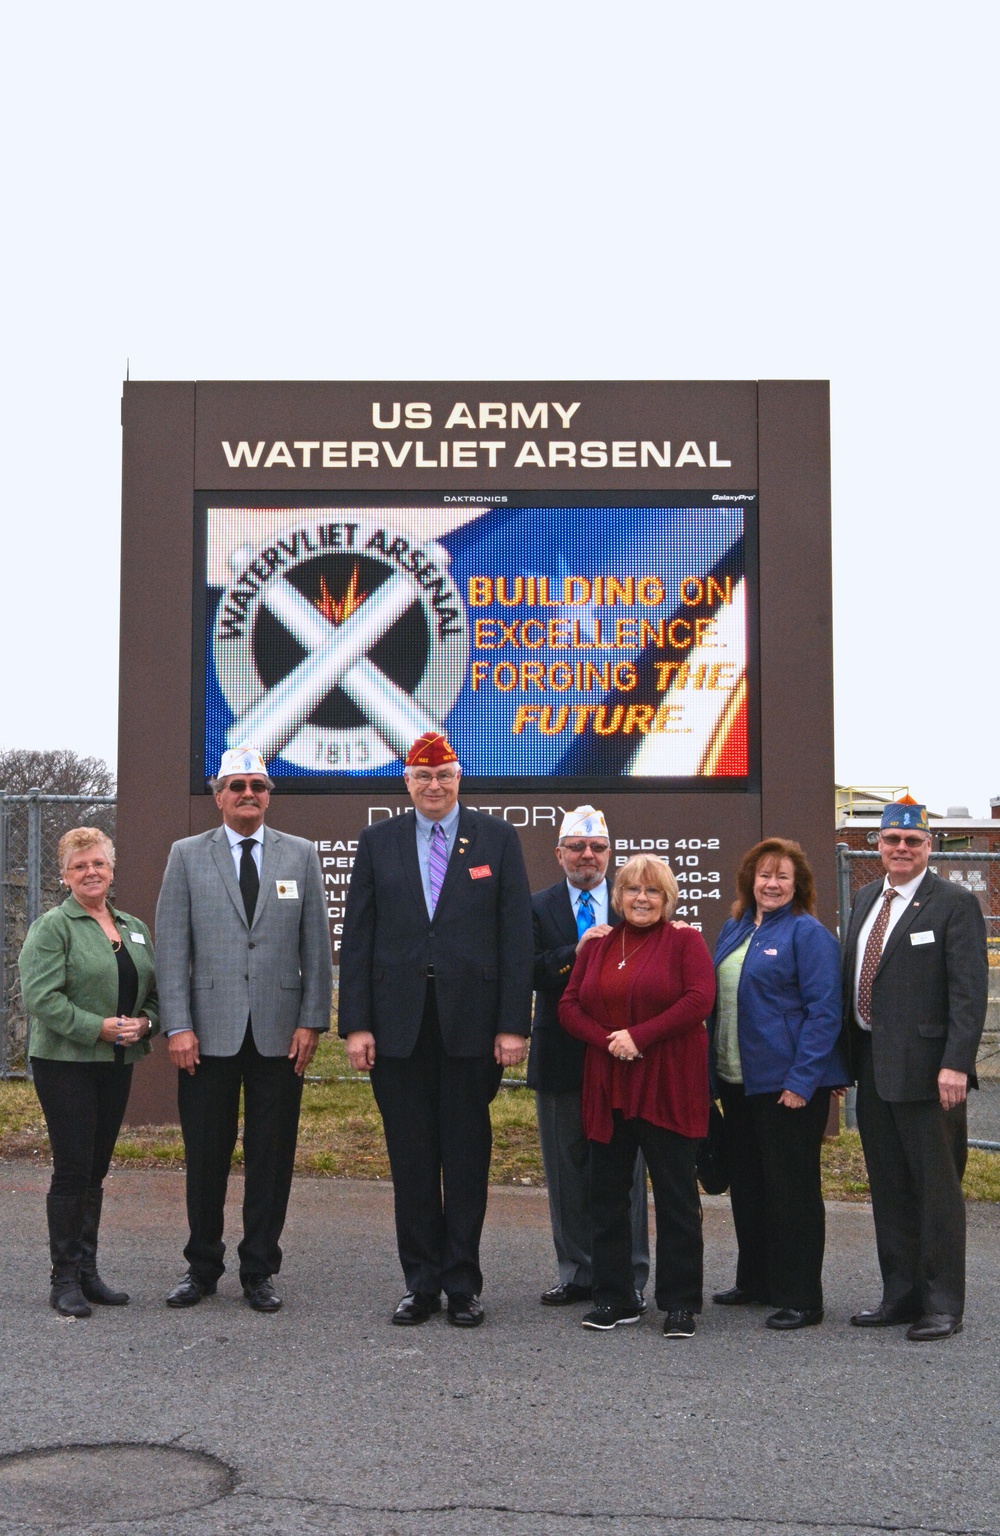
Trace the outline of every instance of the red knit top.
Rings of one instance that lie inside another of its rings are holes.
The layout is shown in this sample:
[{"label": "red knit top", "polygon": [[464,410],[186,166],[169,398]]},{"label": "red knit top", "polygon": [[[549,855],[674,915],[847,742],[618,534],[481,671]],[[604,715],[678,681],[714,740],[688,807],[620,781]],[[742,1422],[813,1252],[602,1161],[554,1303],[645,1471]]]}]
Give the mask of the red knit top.
[{"label": "red knit top", "polygon": [[[615,927],[604,939],[589,941],[580,952],[559,1006],[559,1021],[570,1034],[587,1042],[582,1093],[582,1123],[587,1137],[606,1144],[612,1137],[612,1109],[619,1109],[626,1118],[640,1118],[682,1135],[699,1139],[707,1134],[709,1094],[705,1019],[715,1000],[715,976],[711,958],[701,935],[692,928],[675,929],[666,923],[657,925],[639,951],[640,935],[650,931],[625,927],[625,953],[631,957],[620,971],[622,926]],[[628,1063],[613,1059],[606,1046],[609,1033],[627,1027],[643,1059]]]}]

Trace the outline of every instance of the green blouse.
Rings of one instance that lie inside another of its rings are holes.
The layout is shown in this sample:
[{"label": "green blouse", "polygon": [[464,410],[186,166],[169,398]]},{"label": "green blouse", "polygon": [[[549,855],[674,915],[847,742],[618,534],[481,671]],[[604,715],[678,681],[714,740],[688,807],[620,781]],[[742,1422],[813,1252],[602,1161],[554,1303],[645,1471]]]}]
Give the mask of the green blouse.
[{"label": "green blouse", "polygon": [[716,1068],[719,1077],[730,1084],[742,1084],[743,1078],[739,1052],[737,995],[742,967],[753,933],[750,933],[744,943],[727,955],[717,968],[717,1020],[715,1034]]},{"label": "green blouse", "polygon": [[[118,1012],[118,965],[110,942],[98,923],[71,895],[59,906],[47,912],[31,925],[18,960],[24,1003],[30,1019],[30,1056],[66,1061],[114,1061],[114,1046],[98,1038],[104,1019]],[[136,967],[138,987],[135,1015],[148,1017],[154,1033],[159,1027],[151,935],[145,923],[108,905],[109,912]],[[125,1063],[139,1059],[150,1051],[148,1037],[125,1050]]]}]

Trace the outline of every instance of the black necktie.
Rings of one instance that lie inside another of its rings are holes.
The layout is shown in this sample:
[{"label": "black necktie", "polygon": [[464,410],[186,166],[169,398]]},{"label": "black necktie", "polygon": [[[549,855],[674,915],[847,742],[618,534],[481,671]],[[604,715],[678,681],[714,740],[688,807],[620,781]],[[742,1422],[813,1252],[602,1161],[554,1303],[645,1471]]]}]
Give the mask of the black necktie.
[{"label": "black necktie", "polygon": [[259,891],[259,877],[253,853],[255,839],[247,839],[241,840],[242,853],[241,857],[239,879],[248,925],[252,925]]}]

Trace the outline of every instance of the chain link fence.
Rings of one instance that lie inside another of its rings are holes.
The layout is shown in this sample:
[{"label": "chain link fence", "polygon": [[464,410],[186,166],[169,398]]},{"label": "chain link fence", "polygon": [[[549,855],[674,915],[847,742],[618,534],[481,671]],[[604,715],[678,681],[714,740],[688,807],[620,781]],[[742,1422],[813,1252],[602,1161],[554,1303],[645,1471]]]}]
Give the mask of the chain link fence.
[{"label": "chain link fence", "polygon": [[[114,797],[49,795],[33,790],[23,795],[0,795],[0,1078],[22,1077],[31,1070],[26,1056],[28,1025],[20,993],[17,958],[28,928],[37,916],[64,899],[55,856],[59,838],[72,827],[85,824],[98,827],[114,841],[116,806]],[[1000,853],[949,852],[932,855],[930,866],[940,877],[960,883],[979,899],[986,920],[990,965],[989,1000],[987,1018],[978,1060],[980,1091],[969,1096],[970,1144],[1000,1151]],[[878,852],[851,849],[841,843],[836,851],[840,932],[845,935],[850,906],[856,893],[882,871]]]},{"label": "chain link fence", "polygon": [[112,797],[50,795],[34,789],[24,795],[0,795],[0,1079],[31,1075],[27,1054],[28,1025],[21,998],[17,959],[29,926],[41,913],[58,904],[64,896],[57,865],[57,845],[62,834],[79,825],[95,826],[115,840],[116,800]]},{"label": "chain link fence", "polygon": [[[961,884],[979,899],[986,923],[989,963],[989,997],[986,1023],[977,1060],[979,1091],[969,1093],[968,1110],[970,1145],[1000,1152],[1000,853],[962,852],[931,853],[929,868],[941,878]],[[882,859],[876,850],[857,850],[840,843],[837,848],[838,904],[841,937],[846,935],[850,905],[860,888],[883,875]]]}]

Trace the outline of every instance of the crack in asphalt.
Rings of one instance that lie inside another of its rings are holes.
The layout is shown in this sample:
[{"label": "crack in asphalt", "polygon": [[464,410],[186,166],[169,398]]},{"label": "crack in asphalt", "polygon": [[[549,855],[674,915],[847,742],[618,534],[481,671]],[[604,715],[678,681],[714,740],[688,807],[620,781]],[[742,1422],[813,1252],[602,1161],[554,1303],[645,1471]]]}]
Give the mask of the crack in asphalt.
[{"label": "crack in asphalt", "polygon": [[572,1510],[472,1502],[402,1505],[360,1503],[303,1495],[269,1495],[241,1487],[228,1496],[232,1500],[240,1498],[265,1502],[298,1504],[332,1511],[341,1510],[359,1514],[410,1516],[459,1513],[508,1515],[528,1518],[610,1522],[641,1521],[671,1522],[677,1524],[738,1527],[766,1526],[791,1532],[817,1530],[847,1532],[883,1532],[911,1536],[1000,1536],[998,1527],[926,1525],[922,1523],[841,1519],[741,1515],[729,1513],[723,1515],[676,1513],[665,1510]]}]

